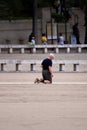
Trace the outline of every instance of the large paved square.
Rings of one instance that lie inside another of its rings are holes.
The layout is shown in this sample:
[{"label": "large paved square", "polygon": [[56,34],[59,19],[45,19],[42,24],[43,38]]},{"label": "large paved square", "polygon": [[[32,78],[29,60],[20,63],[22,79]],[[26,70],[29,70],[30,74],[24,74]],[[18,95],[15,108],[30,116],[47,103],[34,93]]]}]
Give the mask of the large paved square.
[{"label": "large paved square", "polygon": [[41,73],[0,73],[0,130],[86,130],[87,128],[87,73],[55,73],[53,79],[53,84],[45,85],[47,84],[34,84],[34,79],[37,77],[41,77]]}]

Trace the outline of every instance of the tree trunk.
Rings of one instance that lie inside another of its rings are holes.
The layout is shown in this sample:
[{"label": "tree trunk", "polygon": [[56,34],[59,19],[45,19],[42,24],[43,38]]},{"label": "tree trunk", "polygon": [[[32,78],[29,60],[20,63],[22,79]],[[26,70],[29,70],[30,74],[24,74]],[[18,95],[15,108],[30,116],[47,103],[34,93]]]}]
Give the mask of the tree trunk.
[{"label": "tree trunk", "polygon": [[34,0],[33,7],[33,12],[34,10],[33,15],[33,32],[35,36],[36,42],[37,45],[38,39],[38,35],[37,22],[37,0]]},{"label": "tree trunk", "polygon": [[87,24],[85,27],[85,44],[87,44]]},{"label": "tree trunk", "polygon": [[87,6],[86,4],[85,11],[85,42],[83,43],[87,44]]}]

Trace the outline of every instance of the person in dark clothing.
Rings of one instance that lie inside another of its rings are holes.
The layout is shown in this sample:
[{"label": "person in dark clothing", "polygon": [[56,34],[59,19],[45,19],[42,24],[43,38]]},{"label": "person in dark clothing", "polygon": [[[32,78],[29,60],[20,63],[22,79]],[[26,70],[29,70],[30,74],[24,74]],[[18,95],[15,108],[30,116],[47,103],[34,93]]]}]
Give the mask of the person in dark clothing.
[{"label": "person in dark clothing", "polygon": [[76,23],[73,27],[73,34],[76,38],[77,44],[81,44],[79,40],[80,34],[79,35],[78,23]]},{"label": "person in dark clothing", "polygon": [[[33,32],[29,35],[28,41],[30,46],[31,45],[35,45],[35,36]],[[29,48],[30,53],[32,53],[32,48]]]},{"label": "person in dark clothing", "polygon": [[41,65],[42,69],[42,76],[43,78],[39,80],[40,79],[36,78],[35,83],[37,83],[42,82],[47,84],[48,82],[48,84],[51,83],[52,83],[53,72],[52,71],[52,61],[54,58],[54,54],[50,53],[50,55],[42,61]]},{"label": "person in dark clothing", "polygon": [[35,37],[33,31],[29,36],[28,42],[31,42],[33,36],[34,37]]}]

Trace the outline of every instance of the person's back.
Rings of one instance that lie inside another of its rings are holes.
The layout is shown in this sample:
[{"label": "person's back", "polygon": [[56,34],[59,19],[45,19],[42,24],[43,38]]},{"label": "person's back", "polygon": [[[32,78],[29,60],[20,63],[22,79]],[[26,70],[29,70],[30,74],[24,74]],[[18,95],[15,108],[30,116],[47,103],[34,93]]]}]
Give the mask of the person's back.
[{"label": "person's back", "polygon": [[41,41],[43,42],[41,43],[47,42],[47,40],[46,36],[42,36]]},{"label": "person's back", "polygon": [[35,45],[35,36],[34,38],[33,36],[31,41],[32,45]]},{"label": "person's back", "polygon": [[73,34],[78,37],[79,35],[78,23],[76,23],[73,27]]},{"label": "person's back", "polygon": [[43,70],[49,70],[49,66],[52,66],[52,61],[50,59],[46,58],[47,59],[44,59],[42,63],[43,67]]},{"label": "person's back", "polygon": [[76,23],[73,27],[73,34],[76,38],[77,42],[77,44],[81,44],[79,40],[80,34],[79,35],[78,23]]},{"label": "person's back", "polygon": [[59,44],[62,45],[64,44],[64,36],[63,38],[62,33],[60,33],[59,40]]},{"label": "person's back", "polygon": [[47,38],[45,34],[43,32],[41,39],[41,40],[44,45],[45,45],[49,44],[47,42]]}]

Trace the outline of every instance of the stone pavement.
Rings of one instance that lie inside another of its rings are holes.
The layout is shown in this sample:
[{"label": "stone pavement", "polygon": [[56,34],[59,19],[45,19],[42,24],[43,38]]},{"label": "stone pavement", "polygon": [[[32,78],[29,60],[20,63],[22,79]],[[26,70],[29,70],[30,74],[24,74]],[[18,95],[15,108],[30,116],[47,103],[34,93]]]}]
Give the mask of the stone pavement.
[{"label": "stone pavement", "polygon": [[54,73],[53,82],[53,84],[46,85],[46,84],[39,83],[41,84],[34,84],[34,79],[37,77],[41,77],[41,73],[0,73],[0,130],[86,130],[87,128],[87,73]]}]

